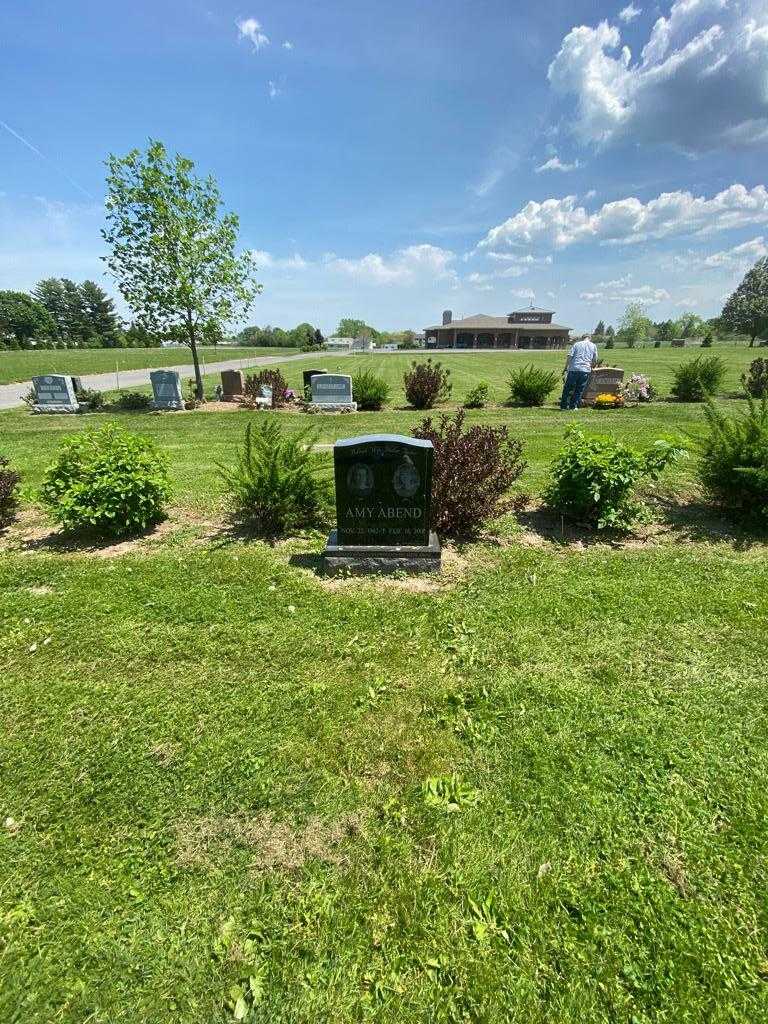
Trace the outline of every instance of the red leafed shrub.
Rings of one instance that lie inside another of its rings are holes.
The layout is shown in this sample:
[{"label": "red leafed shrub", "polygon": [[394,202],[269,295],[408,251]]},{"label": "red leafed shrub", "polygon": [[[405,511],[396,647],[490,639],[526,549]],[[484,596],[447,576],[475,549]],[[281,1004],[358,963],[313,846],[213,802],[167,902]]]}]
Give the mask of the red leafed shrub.
[{"label": "red leafed shrub", "polygon": [[520,477],[526,465],[522,457],[523,443],[510,435],[507,428],[475,425],[463,430],[465,412],[460,410],[453,417],[444,414],[436,425],[428,417],[413,432],[414,437],[432,441],[434,448],[431,525],[441,536],[465,536],[473,534],[483,523],[512,509],[516,503],[507,493],[512,484]]},{"label": "red leafed shrub", "polygon": [[440,362],[433,363],[430,357],[426,362],[421,363],[413,362],[410,369],[404,375],[404,390],[408,403],[416,409],[429,409],[439,402],[447,399],[451,393],[450,370],[443,368]]},{"label": "red leafed shrub", "polygon": [[265,369],[257,374],[247,376],[243,386],[244,404],[256,404],[255,399],[262,397],[261,385],[267,386],[272,389],[272,408],[281,408],[287,403],[288,384],[278,369]]},{"label": "red leafed shrub", "polygon": [[10,468],[9,460],[3,456],[0,456],[0,526],[11,519],[17,505],[17,486],[20,480],[20,474]]}]

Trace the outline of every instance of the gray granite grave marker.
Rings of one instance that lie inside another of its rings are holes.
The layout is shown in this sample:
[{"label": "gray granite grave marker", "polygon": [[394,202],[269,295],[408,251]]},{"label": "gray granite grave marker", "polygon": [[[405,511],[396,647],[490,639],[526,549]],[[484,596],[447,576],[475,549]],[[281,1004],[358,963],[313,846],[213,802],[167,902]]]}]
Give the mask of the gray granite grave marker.
[{"label": "gray granite grave marker", "polygon": [[153,370],[150,375],[153,391],[153,408],[158,409],[168,409],[177,410],[184,409],[184,400],[182,394],[180,377],[178,371],[164,370]]},{"label": "gray granite grave marker", "polygon": [[78,413],[80,409],[76,396],[72,377],[60,375],[33,376],[32,380],[35,393],[35,404],[32,411],[40,413]]},{"label": "gray granite grave marker", "polygon": [[331,573],[344,570],[353,572],[434,571],[440,567],[440,546],[437,537],[430,529],[433,447],[432,442],[398,435],[368,435],[339,441],[334,446],[334,470],[336,495],[337,529],[331,533],[324,555],[326,571]]},{"label": "gray granite grave marker", "polygon": [[356,411],[357,407],[352,398],[352,379],[350,375],[336,374],[316,374],[311,379],[311,402],[309,408],[313,411]]}]

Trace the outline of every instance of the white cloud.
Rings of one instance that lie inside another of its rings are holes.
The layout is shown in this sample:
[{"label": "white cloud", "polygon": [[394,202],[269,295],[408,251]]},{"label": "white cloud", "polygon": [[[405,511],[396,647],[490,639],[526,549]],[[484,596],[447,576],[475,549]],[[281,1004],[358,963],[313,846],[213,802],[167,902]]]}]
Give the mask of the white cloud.
[{"label": "white cloud", "polygon": [[294,49],[294,44],[287,40],[282,43],[282,48],[286,50],[290,51]]},{"label": "white cloud", "polygon": [[269,79],[267,88],[270,99],[274,99],[281,95],[282,91],[275,81]]},{"label": "white cloud", "polygon": [[552,170],[564,172],[569,172],[579,168],[581,165],[578,159],[571,163],[562,162],[559,157],[555,155],[539,166],[535,168],[536,174]]},{"label": "white cloud", "polygon": [[420,244],[401,249],[388,257],[384,257],[377,253],[371,253],[359,259],[337,258],[328,261],[327,265],[361,282],[378,285],[396,283],[410,284],[427,279],[457,281],[456,274],[451,265],[456,259],[455,253],[429,244]]},{"label": "white cloud", "polygon": [[251,253],[259,269],[289,269],[300,270],[308,268],[312,262],[307,260],[297,253],[288,257],[276,257],[267,251],[261,250],[251,250]]},{"label": "white cloud", "polygon": [[590,304],[601,304],[609,302],[619,302],[623,303],[638,302],[650,306],[670,300],[670,294],[666,289],[654,287],[650,285],[634,286],[628,286],[629,277],[610,282],[602,282],[595,286],[596,290],[582,292],[578,295],[581,300]]},{"label": "white cloud", "polygon": [[572,131],[585,143],[605,144],[625,137],[637,143],[665,143],[690,152],[757,145],[768,140],[768,90],[766,86],[766,63],[768,59],[768,5],[765,0],[675,0],[667,17],[658,18],[638,60],[633,60],[630,48],[621,45],[621,31],[604,20],[595,27],[581,25],[570,29],[550,66],[548,76],[555,92],[575,99],[576,113]]},{"label": "white cloud", "polygon": [[637,7],[632,3],[630,3],[619,12],[619,19],[627,23],[632,21],[642,14],[642,9]]},{"label": "white cloud", "polygon": [[729,249],[718,251],[707,255],[690,250],[681,253],[677,253],[672,257],[670,265],[672,269],[687,271],[694,269],[719,270],[725,272],[744,272],[752,266],[757,260],[768,256],[768,247],[763,236],[758,236],[752,239],[739,244]]},{"label": "white cloud", "polygon": [[541,265],[552,265],[552,257],[549,255],[542,257],[536,257],[530,254],[524,256],[513,253],[486,252],[486,256],[490,259],[498,262],[511,263],[527,267]]},{"label": "white cloud", "polygon": [[535,294],[533,290],[529,289],[512,289],[510,294],[516,297],[529,299],[531,302],[535,298]]},{"label": "white cloud", "polygon": [[236,22],[240,39],[248,39],[252,44],[254,50],[257,51],[270,44],[270,39],[262,32],[262,28],[259,22],[256,18],[250,17]]},{"label": "white cloud", "polygon": [[768,190],[762,184],[749,189],[740,184],[735,184],[709,199],[684,191],[665,193],[645,203],[633,196],[604,204],[593,214],[577,202],[577,197],[551,198],[542,202],[530,201],[515,215],[489,231],[479,246],[490,250],[511,246],[564,248],[579,242],[622,245],[669,237],[688,235],[702,236],[717,231],[768,222]]}]

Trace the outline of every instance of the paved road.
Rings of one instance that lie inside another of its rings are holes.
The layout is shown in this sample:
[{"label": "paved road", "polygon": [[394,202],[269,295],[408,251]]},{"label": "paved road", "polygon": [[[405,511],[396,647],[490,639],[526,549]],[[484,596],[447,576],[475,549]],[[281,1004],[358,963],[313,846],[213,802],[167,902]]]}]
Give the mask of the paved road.
[{"label": "paved road", "polygon": [[[243,369],[247,367],[268,365],[272,363],[305,359],[315,362],[323,355],[316,353],[301,354],[290,356],[281,355],[252,357],[205,363],[205,373],[216,373],[230,369]],[[154,369],[165,369],[178,371],[182,377],[191,377],[195,373],[192,364],[179,365],[119,371],[119,385],[122,390],[150,384],[150,372]],[[0,409],[11,408],[22,404],[22,396],[28,393],[32,386],[31,381],[0,386]],[[102,391],[116,390],[118,384],[115,372],[88,375],[81,375],[83,386],[87,388]]]}]

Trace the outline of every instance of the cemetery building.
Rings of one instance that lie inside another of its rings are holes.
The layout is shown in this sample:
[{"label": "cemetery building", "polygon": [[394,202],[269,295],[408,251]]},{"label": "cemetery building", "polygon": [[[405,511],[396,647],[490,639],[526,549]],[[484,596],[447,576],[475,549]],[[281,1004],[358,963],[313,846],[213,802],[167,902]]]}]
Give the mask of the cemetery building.
[{"label": "cemetery building", "polygon": [[552,322],[554,312],[532,306],[527,309],[513,312],[501,317],[479,314],[455,321],[450,310],[444,312],[441,324],[425,328],[425,348],[472,349],[559,349],[570,345],[570,328]]}]

